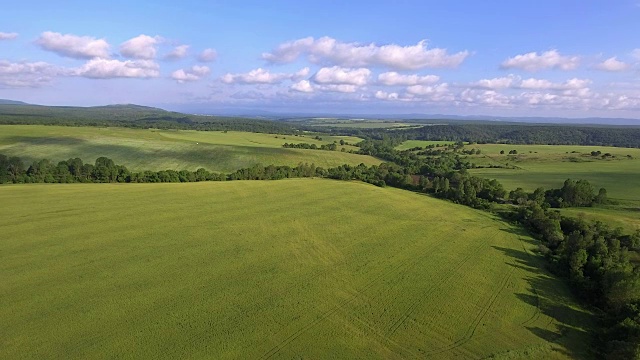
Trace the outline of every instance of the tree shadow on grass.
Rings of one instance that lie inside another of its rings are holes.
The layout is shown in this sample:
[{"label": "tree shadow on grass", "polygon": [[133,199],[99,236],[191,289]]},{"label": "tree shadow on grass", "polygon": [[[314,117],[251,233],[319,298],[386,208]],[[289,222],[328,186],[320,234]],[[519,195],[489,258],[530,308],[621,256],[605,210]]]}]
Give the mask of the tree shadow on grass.
[{"label": "tree shadow on grass", "polygon": [[[566,355],[572,358],[591,358],[590,345],[593,339],[590,333],[593,325],[593,315],[572,305],[576,302],[564,281],[553,276],[545,269],[545,260],[539,255],[530,252],[525,249],[536,243],[528,237],[522,237],[527,233],[518,229],[511,228],[502,230],[518,235],[523,243],[522,250],[495,246],[493,248],[500,251],[510,259],[507,264],[518,269],[527,274],[524,278],[528,285],[529,293],[515,293],[516,298],[538,309],[535,315],[523,324],[529,331],[538,337],[565,350],[555,349],[562,352],[566,351]],[[550,319],[546,325],[536,326],[539,314],[545,315]]]}]

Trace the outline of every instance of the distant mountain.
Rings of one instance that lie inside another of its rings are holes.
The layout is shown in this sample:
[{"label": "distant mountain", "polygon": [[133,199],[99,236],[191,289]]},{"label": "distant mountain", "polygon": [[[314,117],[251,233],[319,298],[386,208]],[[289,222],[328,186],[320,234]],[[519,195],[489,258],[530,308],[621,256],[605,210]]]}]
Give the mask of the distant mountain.
[{"label": "distant mountain", "polygon": [[5,99],[0,99],[0,105],[30,105],[30,104],[20,101],[9,100]]},{"label": "distant mountain", "polygon": [[134,110],[151,111],[155,111],[168,112],[168,111],[160,108],[133,104],[110,104],[112,105],[94,106],[88,108],[97,109],[122,110]]}]

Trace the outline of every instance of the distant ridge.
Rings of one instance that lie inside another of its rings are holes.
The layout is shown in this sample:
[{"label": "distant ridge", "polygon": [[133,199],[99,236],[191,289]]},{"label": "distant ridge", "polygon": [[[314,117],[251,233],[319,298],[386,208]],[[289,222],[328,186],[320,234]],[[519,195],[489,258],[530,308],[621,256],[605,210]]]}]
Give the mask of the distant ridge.
[{"label": "distant ridge", "polygon": [[0,99],[0,105],[30,105],[30,104],[20,101],[9,100],[5,99]]}]

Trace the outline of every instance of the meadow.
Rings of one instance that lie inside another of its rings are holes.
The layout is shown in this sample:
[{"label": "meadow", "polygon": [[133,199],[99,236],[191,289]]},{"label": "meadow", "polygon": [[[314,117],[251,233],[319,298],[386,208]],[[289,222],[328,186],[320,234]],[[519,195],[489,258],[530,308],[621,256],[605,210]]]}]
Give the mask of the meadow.
[{"label": "meadow", "polygon": [[[485,168],[469,170],[472,174],[488,178],[494,178],[501,182],[507,189],[512,190],[518,187],[531,191],[538,187],[551,188],[560,188],[567,178],[588,180],[596,189],[603,187],[607,190],[608,197],[616,202],[618,206],[611,206],[596,208],[583,208],[562,210],[566,215],[581,216],[587,219],[598,220],[631,232],[640,228],[640,149],[629,148],[587,146],[533,145],[474,144],[465,147],[480,149],[482,154],[467,157],[472,163],[485,166],[490,165],[508,166],[510,168]],[[599,151],[603,154],[608,153],[616,157],[605,158],[590,156],[592,151]],[[516,150],[518,154],[512,155],[507,154],[512,150]],[[499,154],[502,149],[506,154]]]},{"label": "meadow", "polygon": [[435,358],[519,358],[557,359],[586,357],[592,315],[575,305],[565,284],[544,271],[543,259],[532,252],[533,240],[490,214],[415,193],[361,183],[314,179],[174,184],[62,184],[4,185],[0,192],[0,218],[0,358],[61,358],[70,359],[103,358],[345,358],[354,359]]},{"label": "meadow", "polygon": [[297,136],[231,131],[226,132],[215,131],[172,130],[113,128],[48,126],[37,125],[0,125],[0,153],[10,156],[18,156],[28,163],[45,158],[55,162],[79,157],[86,162],[93,162],[97,157],[106,156],[134,171],[147,170],[195,170],[202,167],[210,171],[229,172],[259,164],[268,165],[284,165],[295,166],[302,162],[327,168],[345,164],[357,165],[361,163],[368,165],[378,164],[382,161],[369,156],[340,152],[343,147],[346,151],[358,149],[352,145],[339,146],[338,151],[328,151],[281,148],[284,143],[307,143],[320,145],[342,140],[350,144],[358,143],[362,139],[346,136],[321,136],[323,140],[318,140],[311,134]]}]

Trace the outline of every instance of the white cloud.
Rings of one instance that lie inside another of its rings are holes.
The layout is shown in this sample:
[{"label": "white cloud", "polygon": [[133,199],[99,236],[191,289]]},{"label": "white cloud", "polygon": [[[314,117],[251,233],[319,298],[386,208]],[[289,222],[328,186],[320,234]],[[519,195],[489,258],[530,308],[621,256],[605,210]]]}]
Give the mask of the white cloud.
[{"label": "white cloud", "polygon": [[100,79],[117,78],[151,78],[159,76],[159,65],[151,60],[128,60],[124,61],[104,59],[92,59],[79,68],[74,71],[74,75],[83,77]]},{"label": "white cloud", "polygon": [[620,61],[615,57],[610,57],[612,58],[607,59],[601,63],[597,64],[594,68],[605,71],[614,72],[624,71],[630,68],[630,65],[624,62]]},{"label": "white cloud", "polygon": [[358,90],[358,86],[349,84],[330,84],[328,85],[320,85],[316,87],[318,89],[324,91],[334,92],[345,93],[354,93]]},{"label": "white cloud", "polygon": [[551,50],[539,54],[536,52],[529,53],[515,56],[504,61],[501,66],[504,69],[511,69],[515,68],[527,71],[537,71],[547,69],[571,70],[575,69],[579,66],[580,58],[576,56],[563,56],[556,50]]},{"label": "white cloud", "polygon": [[272,73],[267,70],[262,68],[258,68],[250,71],[250,72],[242,74],[235,74],[227,73],[221,78],[222,82],[229,84],[237,83],[244,84],[277,84],[287,80],[298,80],[309,75],[309,68],[304,68],[297,72],[292,74],[284,73]]},{"label": "white cloud", "polygon": [[484,90],[470,89],[466,89],[459,94],[459,100],[471,106],[483,105],[490,107],[507,107],[512,106],[512,102],[513,98],[500,93],[494,90]]},{"label": "white cloud", "polygon": [[65,70],[44,62],[22,62],[14,63],[4,60],[0,60],[0,87],[38,87],[49,84],[55,76],[65,75]]},{"label": "white cloud", "polygon": [[580,79],[576,78],[570,79],[562,83],[554,83],[548,80],[544,79],[537,79],[531,78],[522,80],[518,87],[523,89],[546,90],[563,90],[580,89],[585,88],[591,84],[591,80],[587,79]]},{"label": "white cloud", "polygon": [[153,60],[156,56],[157,50],[157,46],[162,40],[159,36],[153,37],[143,34],[126,41],[120,45],[120,53],[124,56],[130,58],[146,60]]},{"label": "white cloud", "polygon": [[272,63],[290,63],[302,56],[306,56],[311,62],[323,64],[327,63],[347,67],[380,66],[403,70],[414,70],[424,68],[453,68],[461,64],[469,54],[468,50],[453,54],[449,54],[446,49],[438,48],[428,49],[425,40],[414,45],[404,46],[393,44],[385,45],[350,43],[345,43],[329,37],[315,38],[309,37],[281,44],[270,53],[263,53],[262,58]]},{"label": "white cloud", "polygon": [[307,93],[311,93],[315,90],[314,89],[311,84],[308,80],[302,80],[298,82],[293,84],[292,84],[290,88],[295,91],[300,92]]},{"label": "white cloud", "polygon": [[441,79],[435,75],[430,75],[420,76],[415,74],[411,75],[403,75],[396,72],[386,72],[378,75],[378,83],[389,86],[394,86],[398,85],[405,86],[424,84],[432,84],[436,83]]},{"label": "white cloud", "polygon": [[507,77],[496,78],[490,79],[483,79],[478,81],[471,84],[472,87],[476,88],[491,89],[495,90],[496,89],[503,89],[512,87],[516,80],[516,76],[511,75]]},{"label": "white cloud", "polygon": [[635,49],[631,52],[631,56],[635,58],[636,60],[640,61],[640,47],[639,49]]},{"label": "white cloud", "polygon": [[18,37],[18,33],[13,32],[9,33],[4,32],[0,32],[0,40],[10,40],[14,39]]},{"label": "white cloud", "polygon": [[187,54],[188,50],[190,46],[188,45],[179,45],[174,48],[170,53],[165,56],[168,59],[172,60],[176,60],[184,58]]},{"label": "white cloud", "polygon": [[62,34],[48,31],[42,33],[35,43],[46,50],[51,51],[63,56],[80,59],[103,58],[109,58],[109,50],[110,46],[106,40],[87,36],[78,36],[70,34]]},{"label": "white cloud", "polygon": [[175,80],[179,83],[182,83],[190,81],[195,81],[199,80],[203,77],[208,75],[210,72],[210,68],[206,66],[200,66],[196,65],[188,69],[180,69],[175,71],[171,74],[171,78]]},{"label": "white cloud", "polygon": [[374,95],[376,99],[383,100],[398,100],[399,98],[399,94],[395,92],[389,93],[382,91],[378,90]]},{"label": "white cloud", "polygon": [[321,68],[313,77],[313,81],[316,83],[326,85],[330,84],[335,85],[350,85],[361,86],[366,85],[371,74],[371,70],[364,68],[356,68],[358,69],[343,68],[335,66],[330,68]]},{"label": "white cloud", "polygon": [[208,48],[204,50],[199,54],[198,59],[201,62],[211,62],[215,61],[218,55],[216,51],[217,50],[215,50],[211,48]]},{"label": "white cloud", "polygon": [[310,68],[306,67],[293,74],[292,79],[293,80],[303,79],[309,76],[310,72]]},{"label": "white cloud", "polygon": [[438,85],[434,86],[414,85],[407,88],[407,92],[414,95],[431,95],[437,93],[444,93],[449,91],[447,83],[443,83]]}]

